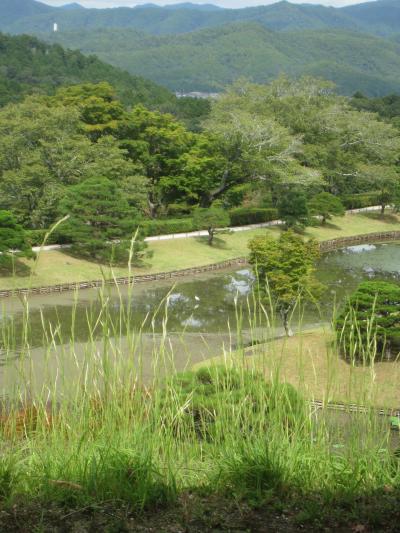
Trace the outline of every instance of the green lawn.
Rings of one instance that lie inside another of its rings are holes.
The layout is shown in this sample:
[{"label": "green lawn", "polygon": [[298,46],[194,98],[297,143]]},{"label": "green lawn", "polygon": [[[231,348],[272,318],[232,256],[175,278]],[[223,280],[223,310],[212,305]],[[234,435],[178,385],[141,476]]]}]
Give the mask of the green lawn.
[{"label": "green lawn", "polygon": [[[136,273],[149,273],[175,270],[214,263],[228,259],[246,255],[248,240],[254,236],[264,234],[266,230],[273,235],[278,235],[280,231],[276,228],[239,232],[220,236],[213,247],[208,246],[205,238],[193,238],[151,242],[149,249],[153,251],[153,256],[143,267],[134,269]],[[81,260],[70,256],[67,252],[56,251],[42,252],[31,277],[2,277],[0,283],[2,289],[50,285],[61,283],[99,279],[104,276],[108,278],[112,277],[109,268],[85,260]],[[383,220],[378,215],[354,214],[334,219],[325,227],[308,228],[306,235],[315,237],[320,240],[325,240],[337,237],[391,230],[400,230],[400,217],[388,214]],[[127,268],[114,268],[114,276],[123,276],[127,274]]]},{"label": "green lawn", "polygon": [[249,368],[254,368],[264,373],[267,379],[278,375],[280,381],[288,382],[310,399],[324,400],[332,402],[353,403],[360,405],[373,405],[377,407],[398,408],[400,401],[400,393],[398,385],[400,377],[400,362],[376,362],[373,367],[367,366],[352,366],[342,359],[336,352],[332,343],[334,333],[328,328],[301,332],[293,337],[280,339],[245,349],[246,357],[233,353],[229,356],[218,356],[193,366],[197,369],[203,366],[223,364],[230,361],[236,365],[243,363]]}]

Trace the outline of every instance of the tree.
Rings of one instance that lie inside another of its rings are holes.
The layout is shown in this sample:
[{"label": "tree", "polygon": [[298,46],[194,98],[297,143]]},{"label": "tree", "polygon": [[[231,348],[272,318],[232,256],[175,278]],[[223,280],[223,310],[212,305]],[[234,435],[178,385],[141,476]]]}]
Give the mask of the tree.
[{"label": "tree", "polygon": [[214,237],[218,230],[217,228],[225,228],[230,225],[230,220],[229,215],[224,209],[217,207],[213,207],[209,208],[199,208],[194,211],[193,221],[195,229],[207,229],[208,233],[208,244],[212,246]]},{"label": "tree", "polygon": [[305,241],[291,230],[283,233],[277,241],[267,235],[253,238],[249,243],[250,253],[250,261],[257,279],[262,298],[267,302],[271,299],[281,317],[286,334],[291,335],[289,324],[290,316],[300,299],[306,300],[312,300],[320,294],[321,286],[313,276],[315,263],[319,256],[319,247],[315,240]]},{"label": "tree", "polygon": [[303,191],[293,188],[283,193],[282,191],[278,203],[278,216],[285,224],[287,228],[303,227],[307,225],[309,218],[309,214],[306,197]]},{"label": "tree", "polygon": [[9,212],[1,209],[0,214],[0,266],[4,269],[8,270],[13,262],[9,260],[12,255],[17,255],[27,257],[32,257],[33,255],[31,248],[27,239],[26,233],[22,226],[18,224],[14,216]]},{"label": "tree", "polygon": [[[136,165],[140,164],[142,168],[142,173],[146,181],[148,212],[151,218],[156,218],[161,207],[166,205],[162,183],[163,179],[173,180],[174,176],[180,175],[181,167],[180,158],[189,148],[193,141],[193,134],[189,133],[182,124],[176,121],[172,115],[153,112],[141,106],[136,106],[127,116],[118,134],[121,141],[121,145],[126,151],[128,156]],[[173,197],[168,200],[175,201]]]},{"label": "tree", "polygon": [[324,225],[328,219],[329,219],[333,216],[343,216],[345,212],[344,206],[339,198],[327,192],[321,192],[312,198],[308,203],[308,207],[310,214],[320,216],[322,220],[322,224]]},{"label": "tree", "polygon": [[399,318],[400,284],[381,281],[367,281],[361,283],[356,290],[348,299],[342,311],[336,321],[336,331],[338,344],[346,356],[352,361],[359,359],[365,362],[369,362],[377,356],[389,355],[396,357],[400,350],[400,325]]},{"label": "tree", "polygon": [[378,191],[378,199],[381,210],[382,217],[384,216],[386,207],[389,205],[394,206],[398,205],[400,197],[400,176],[397,170],[394,166],[378,165],[363,165],[358,169],[362,178],[366,183],[368,187]]},{"label": "tree", "polygon": [[[90,178],[77,185],[70,187],[60,205],[61,215],[69,215],[69,219],[65,224],[60,226],[59,232],[73,243],[73,251],[89,258],[101,261],[110,260],[116,263],[122,263],[128,260],[129,252],[129,239],[138,227],[139,218],[137,211],[130,207],[128,203],[115,183],[104,177]],[[145,243],[139,238],[135,245],[135,260],[139,259]]]}]

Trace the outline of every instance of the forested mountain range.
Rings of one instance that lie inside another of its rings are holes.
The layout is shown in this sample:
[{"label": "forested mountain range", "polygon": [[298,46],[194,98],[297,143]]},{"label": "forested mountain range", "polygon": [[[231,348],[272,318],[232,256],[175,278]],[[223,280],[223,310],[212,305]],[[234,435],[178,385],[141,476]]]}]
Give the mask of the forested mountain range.
[{"label": "forested mountain range", "polygon": [[94,9],[83,9],[79,5],[66,8],[56,8],[31,0],[2,0],[0,7],[0,29],[14,33],[26,33],[50,31],[54,22],[58,23],[61,30],[68,30],[104,28],[132,28],[154,34],[170,34],[185,33],[199,29],[220,26],[226,23],[255,21],[267,28],[276,31],[289,31],[307,29],[344,29],[360,31],[381,35],[390,35],[399,32],[400,22],[400,0],[378,0],[354,6],[336,8],[305,4],[293,4],[283,1],[271,5],[236,9],[224,9],[209,5],[180,4],[162,7],[149,4],[132,8]]},{"label": "forested mountain range", "polygon": [[8,103],[20,101],[28,94],[53,94],[58,87],[84,83],[110,82],[115,88],[117,94],[125,105],[130,106],[140,103],[154,109],[171,112],[186,122],[189,127],[194,127],[198,117],[208,110],[208,101],[196,101],[192,99],[179,99],[167,89],[147,80],[124,71],[105,63],[94,56],[85,56],[81,52],[65,50],[59,45],[51,45],[31,36],[8,36],[0,33],[0,107]]},{"label": "forested mountain range", "polygon": [[377,37],[343,30],[310,30],[291,32],[273,32],[256,23],[237,23],[180,35],[154,36],[128,29],[116,30],[111,29],[82,32],[61,32],[50,37],[66,47],[72,46],[90,54],[96,54],[105,61],[141,75],[176,91],[220,91],[226,85],[242,76],[258,82],[270,81],[283,72],[292,76],[310,74],[334,81],[342,93],[351,94],[358,90],[370,95],[380,95],[400,91],[400,44]]},{"label": "forested mountain range", "polygon": [[[239,9],[225,9],[211,5],[179,4],[162,7],[148,4],[132,8],[86,9],[78,4],[69,4],[58,9],[33,0],[2,0],[0,4],[0,28],[11,33],[33,33],[50,42],[59,44],[68,49],[78,49],[87,54],[95,54],[104,61],[176,91],[196,91],[217,92],[240,77],[246,77],[255,82],[269,82],[282,72],[292,76],[307,74],[333,80],[342,94],[351,94],[359,90],[370,96],[379,96],[400,91],[400,0],[378,0],[342,8],[332,8],[315,5],[280,2],[271,5]],[[60,29],[56,34],[52,30],[55,21]]]}]

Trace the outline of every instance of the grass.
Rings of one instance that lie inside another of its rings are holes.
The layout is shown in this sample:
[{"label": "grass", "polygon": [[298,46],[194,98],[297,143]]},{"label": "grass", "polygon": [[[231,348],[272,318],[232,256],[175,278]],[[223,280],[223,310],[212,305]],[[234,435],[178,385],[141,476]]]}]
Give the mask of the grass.
[{"label": "grass", "polygon": [[[1,405],[0,420],[0,518],[8,531],[40,531],[85,530],[88,512],[109,515],[109,523],[97,521],[97,530],[132,531],[149,526],[158,531],[175,531],[160,516],[182,525],[174,529],[190,531],[233,530],[226,513],[252,517],[247,523],[251,531],[262,530],[266,523],[276,523],[276,531],[294,530],[305,524],[306,530],[321,530],[321,524],[325,527],[351,527],[362,520],[367,526],[397,523],[398,505],[393,505],[400,493],[400,467],[395,454],[389,426],[371,412],[364,415],[351,415],[339,422],[324,411],[314,413],[305,398],[313,384],[309,375],[314,365],[305,366],[327,342],[318,332],[275,343],[276,363],[268,367],[268,352],[261,365],[252,365],[248,350],[226,351],[220,365],[181,374],[161,372],[174,361],[166,329],[155,350],[150,354],[142,352],[140,331],[134,328],[128,300],[121,299],[118,319],[110,313],[107,294],[101,294],[102,307],[87,318],[90,330],[101,324],[103,336],[99,343],[92,334],[82,357],[78,357],[74,330],[63,340],[69,347],[52,354],[59,331],[56,323],[47,331],[40,387],[31,386],[36,362],[34,353],[24,335],[18,359],[11,359],[14,353],[12,329],[2,322],[2,355],[11,357],[1,370],[5,381],[17,371],[18,383]],[[370,389],[375,367],[364,367],[361,379],[348,380],[349,393],[353,389],[358,398],[373,400]],[[319,383],[321,395],[326,399],[343,384],[333,360],[326,379]],[[262,328],[271,339],[277,332],[269,323],[271,318],[261,312],[251,327]],[[153,374],[147,382],[142,381],[142,359],[151,358]],[[202,509],[218,505],[221,526]],[[23,331],[29,329],[29,309],[27,305]],[[286,384],[290,371],[295,387]],[[74,380],[69,373],[71,362],[75,368]],[[240,342],[241,330],[239,318],[237,336]],[[321,370],[315,367],[316,381]]]},{"label": "grass", "polygon": [[[215,246],[211,247],[206,244],[206,238],[197,238],[181,239],[174,241],[157,241],[150,243],[149,248],[153,253],[153,257],[142,267],[133,269],[137,273],[151,273],[175,270],[214,263],[237,257],[248,255],[247,244],[249,239],[257,235],[264,234],[266,230],[273,235],[278,235],[279,230],[275,228],[264,230],[255,230],[233,233],[221,236]],[[37,267],[30,282],[29,277],[1,276],[0,289],[7,289],[31,286],[42,286],[73,282],[88,281],[105,277],[110,278],[111,274],[108,268],[88,261],[75,258],[62,251],[41,252]],[[400,230],[400,218],[395,215],[387,215],[383,219],[375,214],[349,214],[342,218],[334,218],[324,227],[318,227],[308,228],[306,235],[322,240],[374,232]],[[113,268],[115,276],[124,276],[128,274],[127,268]]]},{"label": "grass", "polygon": [[[279,339],[245,349],[245,357],[243,361],[246,368],[261,371],[268,379],[279,371],[280,378],[286,382],[301,390],[305,397],[324,401],[364,404],[397,409],[400,405],[400,391],[398,385],[400,381],[400,362],[375,362],[372,367],[364,366],[352,366],[337,354],[333,341],[333,333],[328,329],[318,329],[303,332],[298,336]],[[202,363],[195,364],[195,368],[200,368],[205,365],[221,364],[225,361],[223,357],[219,356]]]}]

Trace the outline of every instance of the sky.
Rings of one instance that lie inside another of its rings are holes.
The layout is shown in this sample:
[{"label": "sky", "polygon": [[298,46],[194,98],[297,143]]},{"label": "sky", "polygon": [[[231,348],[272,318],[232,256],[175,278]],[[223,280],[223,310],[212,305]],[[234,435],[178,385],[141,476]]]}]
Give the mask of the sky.
[{"label": "sky", "polygon": [[[123,6],[130,7],[143,3],[152,3],[160,5],[175,4],[187,0],[145,0],[141,1],[129,0],[40,0],[44,3],[54,6],[58,6],[76,1],[85,7],[102,8],[107,8]],[[275,2],[277,0],[207,0],[203,1],[189,0],[193,3],[210,3],[223,7],[234,8],[238,8],[250,6],[267,5]],[[339,7],[346,5],[357,4],[368,0],[289,0],[293,3],[305,3]]]}]

